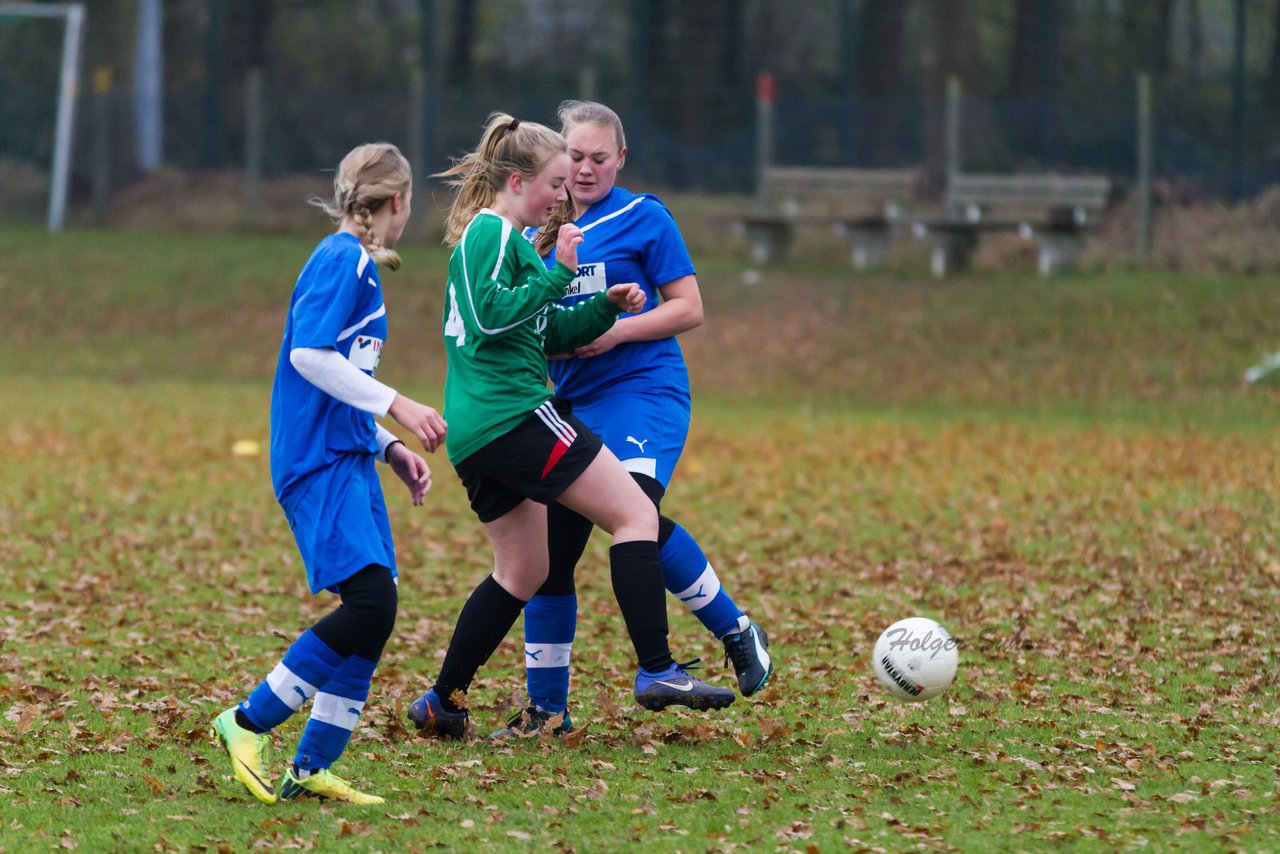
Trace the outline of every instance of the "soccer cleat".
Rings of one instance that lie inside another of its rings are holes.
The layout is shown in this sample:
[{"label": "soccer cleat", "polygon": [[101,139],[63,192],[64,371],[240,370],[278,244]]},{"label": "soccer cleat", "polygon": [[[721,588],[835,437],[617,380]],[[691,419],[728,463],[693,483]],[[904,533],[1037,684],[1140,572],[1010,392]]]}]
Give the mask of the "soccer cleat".
[{"label": "soccer cleat", "polygon": [[259,800],[267,804],[274,804],[277,800],[277,792],[269,782],[269,775],[266,769],[266,758],[270,742],[270,735],[255,733],[238,725],[235,719],[236,707],[232,706],[216,717],[211,728],[213,736],[220,741],[231,759],[234,776]]},{"label": "soccer cleat", "polygon": [[640,669],[637,674],[634,687],[634,697],[638,704],[653,711],[659,711],[673,705],[681,705],[694,709],[724,708],[733,703],[736,697],[732,690],[713,686],[688,674],[688,670],[699,664],[700,659],[680,664],[674,664],[666,670],[656,674]]},{"label": "soccer cleat", "polygon": [[725,648],[725,664],[732,663],[738,682],[740,691],[744,697],[751,696],[766,686],[773,671],[772,661],[768,651],[769,644],[767,635],[759,625],[750,621],[748,626],[742,631],[724,636],[722,640]]},{"label": "soccer cleat", "polygon": [[407,714],[419,730],[433,731],[442,739],[460,740],[465,736],[468,714],[465,709],[458,712],[446,711],[434,689],[430,689],[411,704]]},{"label": "soccer cleat", "polygon": [[328,768],[313,771],[306,777],[298,779],[290,767],[280,784],[280,800],[291,800],[302,797],[311,797],[323,800],[330,799],[365,805],[381,804],[385,802],[382,797],[361,792],[352,787],[350,783],[334,774]]},{"label": "soccer cleat", "polygon": [[550,731],[551,735],[560,736],[570,733],[573,729],[571,719],[567,710],[563,713],[547,712],[532,705],[512,716],[508,721],[506,727],[490,734],[489,739],[493,740],[511,738],[521,738],[534,736],[546,731],[546,727],[550,720],[563,715],[563,719]]}]

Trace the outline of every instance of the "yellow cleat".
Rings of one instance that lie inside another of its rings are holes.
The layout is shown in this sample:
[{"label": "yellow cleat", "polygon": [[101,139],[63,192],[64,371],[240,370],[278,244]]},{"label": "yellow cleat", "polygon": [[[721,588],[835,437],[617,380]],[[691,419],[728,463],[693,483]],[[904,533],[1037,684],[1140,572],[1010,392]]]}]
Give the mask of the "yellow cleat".
[{"label": "yellow cleat", "polygon": [[385,802],[382,797],[361,792],[353,788],[348,782],[333,774],[327,769],[312,771],[310,775],[300,780],[294,777],[292,768],[287,771],[280,787],[280,800],[289,800],[302,797],[339,800],[357,804],[381,804]]},{"label": "yellow cleat", "polygon": [[270,743],[270,735],[255,733],[238,725],[235,719],[236,707],[232,707],[219,714],[212,725],[213,735],[222,743],[232,762],[234,776],[259,800],[267,804],[277,803],[277,792],[269,782],[270,776],[266,770],[267,754]]}]

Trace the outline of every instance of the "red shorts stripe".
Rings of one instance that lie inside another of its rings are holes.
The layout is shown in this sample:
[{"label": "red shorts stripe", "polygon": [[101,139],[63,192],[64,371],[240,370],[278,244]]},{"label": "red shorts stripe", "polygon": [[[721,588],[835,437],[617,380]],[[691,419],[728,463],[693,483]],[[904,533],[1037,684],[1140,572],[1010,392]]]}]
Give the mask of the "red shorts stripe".
[{"label": "red shorts stripe", "polygon": [[558,441],[553,447],[540,476],[540,480],[544,480],[563,456],[570,446],[562,441]]}]

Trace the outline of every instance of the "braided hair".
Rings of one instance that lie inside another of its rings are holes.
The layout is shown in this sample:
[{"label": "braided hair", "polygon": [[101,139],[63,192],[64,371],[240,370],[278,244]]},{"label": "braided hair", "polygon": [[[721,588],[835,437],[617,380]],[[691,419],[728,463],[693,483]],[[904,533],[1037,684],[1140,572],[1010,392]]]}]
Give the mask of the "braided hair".
[{"label": "braided hair", "polygon": [[394,271],[400,267],[401,261],[399,254],[383,244],[383,238],[373,230],[373,216],[396,194],[406,194],[412,187],[412,172],[409,162],[394,145],[387,143],[372,143],[356,147],[343,158],[334,177],[334,195],[332,200],[313,198],[311,202],[324,210],[337,223],[350,219],[374,262]]}]

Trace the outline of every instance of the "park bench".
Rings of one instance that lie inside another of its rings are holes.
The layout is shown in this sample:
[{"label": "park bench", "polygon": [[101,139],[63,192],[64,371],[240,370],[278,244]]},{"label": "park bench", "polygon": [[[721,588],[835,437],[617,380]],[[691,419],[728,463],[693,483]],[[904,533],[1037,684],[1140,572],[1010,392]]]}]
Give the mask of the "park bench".
[{"label": "park bench", "polygon": [[971,253],[983,232],[1011,230],[1037,246],[1039,272],[1043,276],[1076,267],[1088,234],[1098,216],[1105,208],[1111,188],[1110,179],[1099,176],[957,174],[949,178],[945,194],[943,215],[935,219],[917,221],[911,226],[915,236],[931,243],[931,270],[937,278],[967,266]]},{"label": "park bench", "polygon": [[764,170],[758,194],[758,209],[741,216],[740,225],[751,246],[753,260],[761,265],[785,258],[798,227],[808,225],[825,226],[851,242],[853,267],[860,270],[883,265],[887,259],[890,244],[897,229],[906,224],[904,210],[906,201],[913,196],[919,176],[916,169],[894,170],[819,167],[771,166]]}]

